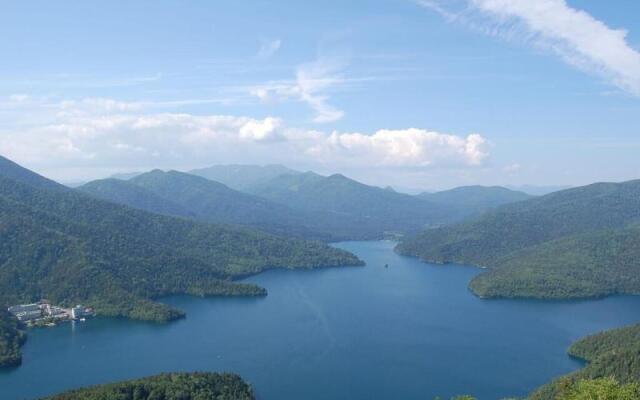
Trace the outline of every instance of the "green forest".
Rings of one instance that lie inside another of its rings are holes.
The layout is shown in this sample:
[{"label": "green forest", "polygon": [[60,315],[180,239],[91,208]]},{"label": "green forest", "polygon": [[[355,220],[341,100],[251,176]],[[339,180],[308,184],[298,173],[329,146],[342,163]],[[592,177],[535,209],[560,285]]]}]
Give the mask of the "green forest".
[{"label": "green forest", "polygon": [[[140,379],[73,390],[43,399],[44,400],[213,400],[251,400],[256,399],[251,386],[245,382],[238,375],[226,373],[168,373]],[[640,395],[640,385],[636,383],[622,383],[612,376],[603,378],[571,380],[565,379],[558,382],[556,391],[548,400],[637,400]],[[466,395],[452,397],[450,400],[476,400],[474,396]],[[547,399],[543,397],[534,397],[530,400]]]},{"label": "green forest", "polygon": [[503,206],[476,219],[455,225],[426,231],[399,244],[396,251],[404,254],[418,257],[428,262],[465,264],[490,267],[487,272],[476,277],[469,286],[480,297],[512,297],[561,299],[596,297],[619,293],[640,293],[640,247],[636,245],[640,239],[640,180],[620,183],[596,184],[554,193],[545,196]]},{"label": "green forest", "polygon": [[[622,385],[629,385],[628,388],[634,388],[636,395],[638,394],[640,378],[640,325],[631,326],[607,331],[583,338],[572,344],[568,351],[569,355],[583,360],[588,363],[584,368],[572,374],[560,378],[542,387],[532,394],[531,400],[553,400],[557,398],[569,388],[575,386],[579,381],[586,380],[610,378]],[[640,397],[629,397],[633,400]]]},{"label": "green forest", "polygon": [[18,321],[14,318],[3,308],[0,311],[0,367],[18,366],[21,362],[20,346],[24,343],[26,337],[23,332],[19,329]]},{"label": "green forest", "polygon": [[[99,200],[56,184],[5,160],[0,165],[0,305],[4,308],[9,305],[36,301],[45,298],[55,303],[68,306],[80,303],[94,307],[99,315],[115,316],[162,322],[182,317],[184,313],[155,300],[159,297],[172,294],[191,294],[201,296],[235,295],[248,296],[263,296],[266,290],[252,284],[236,283],[235,279],[273,268],[310,268],[353,265],[363,265],[362,261],[350,253],[319,242],[283,238],[251,229],[195,222],[190,220],[152,214]],[[3,338],[16,336],[15,329],[3,325]],[[14,345],[6,345],[4,353],[12,354]]]},{"label": "green forest", "polygon": [[171,373],[135,380],[111,384],[102,385],[84,389],[75,390],[49,397],[42,400],[214,400],[251,400],[255,399],[252,388],[238,376],[233,374],[201,373]]}]

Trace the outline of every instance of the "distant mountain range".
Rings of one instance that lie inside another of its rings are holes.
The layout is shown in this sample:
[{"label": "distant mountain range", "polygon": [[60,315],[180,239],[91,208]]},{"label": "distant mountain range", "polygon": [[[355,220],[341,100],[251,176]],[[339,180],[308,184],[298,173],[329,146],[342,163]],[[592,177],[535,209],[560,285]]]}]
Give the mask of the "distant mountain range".
[{"label": "distant mountain range", "polygon": [[224,184],[233,189],[241,191],[246,191],[253,187],[283,175],[297,175],[302,173],[278,164],[262,166],[252,165],[219,165],[206,168],[192,170],[188,173],[199,176]]},{"label": "distant mountain range", "polygon": [[197,176],[175,171],[166,172],[156,170],[140,175],[127,181],[108,179],[91,182],[77,189],[95,197],[155,213],[190,218],[206,222],[248,226],[258,228],[264,231],[284,236],[333,241],[352,239],[365,239],[381,237],[381,233],[376,227],[349,216],[341,216],[326,212],[291,208],[285,205],[254,195],[234,190],[220,183]]},{"label": "distant mountain range", "polygon": [[601,183],[570,189],[499,207],[475,220],[426,231],[401,243],[397,248],[399,252],[433,262],[470,264],[491,267],[490,271],[475,278],[469,286],[480,296],[491,297],[581,298],[620,293],[640,293],[640,201],[640,180],[621,183]]},{"label": "distant mountain range", "polygon": [[407,233],[415,232],[426,227],[432,227],[446,224],[479,214],[498,205],[530,198],[528,195],[503,188],[478,186],[471,188],[460,188],[449,191],[415,196],[397,192],[390,188],[381,188],[363,184],[340,174],[335,174],[327,177],[311,172],[282,175],[251,187],[250,192],[254,194],[288,206],[292,208],[328,212],[338,215],[357,217],[365,223],[377,226],[379,231],[393,231]]},{"label": "distant mountain range", "polygon": [[499,206],[529,199],[535,197],[523,192],[511,190],[503,187],[497,186],[485,187],[487,186],[465,186],[434,193],[423,193],[418,196],[434,203],[456,207],[460,209],[462,213],[470,215],[478,215],[484,212]]},{"label": "distant mountain range", "polygon": [[333,214],[342,218],[356,218],[360,223],[373,227],[379,234],[390,231],[401,232],[414,232],[429,226],[444,224],[459,219],[459,210],[451,207],[397,192],[363,184],[339,174],[335,174],[327,177],[310,172],[296,175],[282,175],[264,183],[251,188],[251,193],[298,210],[321,211]]},{"label": "distant mountain range", "polygon": [[523,192],[535,196],[540,196],[563,190],[569,189],[573,186],[565,185],[546,186],[532,185],[507,185],[505,187],[511,190]]},{"label": "distant mountain range", "polygon": [[263,230],[285,236],[295,236],[327,240],[334,239],[329,231],[320,227],[316,229],[309,228],[306,215],[279,204],[271,202],[265,199],[231,189],[223,184],[190,174],[174,171],[165,172],[158,170],[141,174],[127,181],[110,179],[91,182],[77,189],[97,197],[155,213],[192,218],[207,222],[253,226]]},{"label": "distant mountain range", "polygon": [[427,227],[439,226],[479,214],[498,205],[529,198],[531,196],[497,187],[467,187],[429,195],[413,196],[363,184],[339,174],[324,176],[311,172],[302,173],[279,165],[257,166],[229,165],[196,170],[191,173],[153,171],[135,176],[126,181],[110,179],[91,182],[78,189],[100,198],[156,213],[192,218],[208,222],[245,225],[280,235],[317,239],[328,241],[383,238],[386,234],[416,233]]}]

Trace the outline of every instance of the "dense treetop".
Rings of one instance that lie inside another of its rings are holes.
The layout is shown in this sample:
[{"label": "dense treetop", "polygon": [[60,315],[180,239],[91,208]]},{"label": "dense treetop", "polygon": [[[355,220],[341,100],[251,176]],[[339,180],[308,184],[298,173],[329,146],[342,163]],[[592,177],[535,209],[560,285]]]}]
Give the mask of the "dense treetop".
[{"label": "dense treetop", "polygon": [[255,398],[251,387],[238,376],[233,374],[201,373],[171,373],[135,380],[111,384],[102,385],[84,389],[75,390],[49,397],[42,400],[251,400]]},{"label": "dense treetop", "polygon": [[24,343],[25,338],[24,334],[18,329],[18,321],[14,318],[2,307],[0,310],[0,367],[6,367],[19,365],[21,362],[20,346]]}]

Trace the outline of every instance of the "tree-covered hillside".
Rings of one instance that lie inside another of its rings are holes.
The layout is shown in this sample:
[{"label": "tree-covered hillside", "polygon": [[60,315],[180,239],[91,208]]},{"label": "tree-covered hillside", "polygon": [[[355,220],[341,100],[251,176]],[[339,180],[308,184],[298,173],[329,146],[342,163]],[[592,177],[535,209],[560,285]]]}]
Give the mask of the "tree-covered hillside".
[{"label": "tree-covered hillside", "polygon": [[326,177],[310,172],[296,175],[283,175],[252,188],[252,193],[298,210],[321,211],[333,215],[337,220],[354,221],[364,229],[368,230],[380,237],[384,231],[393,231],[409,233],[419,231],[426,227],[439,225],[460,219],[461,214],[457,208],[431,202],[417,197],[363,184],[338,174]]},{"label": "tree-covered hillside", "polygon": [[637,293],[640,289],[640,281],[637,277],[640,266],[637,256],[640,230],[633,226],[640,221],[640,180],[617,184],[613,183],[596,184],[554,193],[545,196],[503,206],[474,220],[447,227],[426,231],[400,244],[397,249],[400,253],[419,257],[427,261],[442,263],[458,263],[492,267],[491,271],[476,278],[470,286],[475,292],[485,297],[521,297],[568,298],[598,296],[614,293]]},{"label": "tree-covered hillside", "polygon": [[202,177],[174,171],[166,172],[155,170],[135,177],[127,181],[109,179],[90,182],[77,189],[98,198],[155,213],[185,217],[206,222],[248,226],[281,236],[328,241],[334,241],[380,237],[366,230],[366,226],[348,218],[338,218],[323,212],[296,210],[281,204],[256,196],[234,190],[220,183],[209,180]]},{"label": "tree-covered hillside", "polygon": [[470,284],[470,288],[481,297],[510,297],[563,299],[596,297],[619,293],[640,294],[640,226],[636,226],[614,230],[603,230],[565,237],[544,243],[511,253],[492,264],[495,268],[474,278]]},{"label": "tree-covered hillside", "polygon": [[152,212],[181,216],[190,216],[200,221],[250,226],[278,235],[330,241],[368,239],[378,239],[384,237],[385,232],[414,232],[427,225],[457,218],[464,213],[455,208],[450,209],[443,205],[435,205],[415,197],[364,185],[345,178],[325,177],[312,173],[279,175],[276,179],[256,188],[257,195],[236,191],[218,182],[190,174],[173,171],[166,172],[155,170],[125,181],[104,180],[88,183],[78,189],[96,197]]},{"label": "tree-covered hillside", "polygon": [[111,178],[92,181],[76,188],[78,190],[91,195],[105,200],[158,214],[191,218],[195,217],[194,213],[182,206],[168,199],[162,197],[129,181]]},{"label": "tree-covered hillside", "polygon": [[203,177],[213,181],[219,182],[233,189],[241,191],[247,191],[256,186],[282,175],[295,175],[301,172],[277,164],[260,166],[258,165],[243,165],[233,164],[231,165],[216,165],[211,167],[192,170],[188,173]]},{"label": "tree-covered hillside", "polygon": [[[348,252],[330,247],[323,243],[281,238],[253,230],[221,226],[153,214],[106,202],[63,187],[27,171],[10,171],[5,175],[16,176],[18,172],[28,177],[28,184],[4,177],[6,169],[0,169],[0,306],[35,301],[46,298],[55,303],[69,305],[81,303],[94,306],[99,314],[162,321],[178,318],[183,313],[153,300],[160,296],[178,293],[201,295],[264,295],[265,290],[254,285],[236,283],[231,280],[271,268],[309,268],[346,265],[360,265],[361,261]],[[12,169],[20,169],[16,165],[7,164]]]},{"label": "tree-covered hillside", "polygon": [[42,400],[251,400],[255,398],[251,387],[238,376],[233,374],[201,373],[171,373],[141,379],[97,386],[89,388],[75,390],[49,397]]},{"label": "tree-covered hillside", "polygon": [[[156,215],[97,200],[69,190],[60,191],[42,190],[0,177],[0,245],[2,249],[0,263],[0,297],[3,304],[49,298],[53,301],[65,303],[89,301],[104,313],[150,319],[146,312],[158,305],[149,304],[147,299],[171,293],[231,294],[237,292],[262,293],[258,288],[227,282],[230,278],[256,273],[266,268],[278,267],[305,268],[359,263],[357,259],[348,253],[316,242],[283,239],[251,230],[218,226]],[[153,312],[162,320],[174,315]]]},{"label": "tree-covered hillside", "polygon": [[502,205],[530,199],[534,197],[523,192],[512,190],[498,186],[463,186],[452,189],[433,193],[423,193],[417,196],[431,202],[459,208],[460,212],[466,215],[478,215],[484,212]]},{"label": "tree-covered hillside", "polygon": [[[616,382],[635,385],[637,391],[640,380],[640,324],[628,327],[607,331],[584,338],[576,342],[569,348],[568,353],[573,356],[582,359],[588,363],[585,368],[567,376],[559,378],[535,391],[531,396],[531,400],[555,400],[567,392],[567,388],[575,387],[577,382],[587,379],[588,380],[606,378],[613,378]],[[631,400],[640,398],[640,391],[635,392],[639,397],[630,397]],[[611,399],[618,399],[616,396]]]},{"label": "tree-covered hillside", "polygon": [[293,210],[286,206],[255,196],[234,190],[221,183],[210,180],[202,177],[174,171],[166,172],[155,170],[132,178],[130,182],[168,200],[175,202],[191,212],[199,219],[208,222],[245,225],[259,228],[265,231],[285,236],[293,236],[325,240],[338,240],[343,238],[333,234],[330,228],[323,225],[321,216],[314,216]]},{"label": "tree-covered hillside", "polygon": [[25,339],[25,335],[19,330],[18,321],[9,314],[3,306],[0,310],[0,367],[18,366],[21,362],[21,357],[20,348]]}]

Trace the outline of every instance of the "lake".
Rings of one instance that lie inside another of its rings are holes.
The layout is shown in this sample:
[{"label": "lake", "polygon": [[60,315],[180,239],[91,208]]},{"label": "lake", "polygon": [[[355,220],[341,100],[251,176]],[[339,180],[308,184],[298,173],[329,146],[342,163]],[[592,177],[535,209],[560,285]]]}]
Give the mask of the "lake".
[{"label": "lake", "polygon": [[171,371],[230,371],[239,373],[254,386],[259,399],[269,400],[358,399],[382,399],[429,400],[436,396],[448,397],[458,394],[472,394],[483,400],[523,395],[556,376],[578,369],[581,363],[566,356],[566,348],[575,340],[587,334],[640,321],[640,297],[620,296],[598,300],[555,302],[478,299],[467,290],[467,283],[480,270],[471,267],[431,265],[393,253],[393,242],[343,242],[335,246],[350,250],[366,261],[367,266],[305,271],[274,270],[246,279],[268,288],[268,297],[250,299],[173,297],[163,300],[188,312],[187,319],[164,325],[104,318],[30,331],[22,367],[0,372],[0,397],[4,400],[35,398],[76,387],[127,379]]}]

